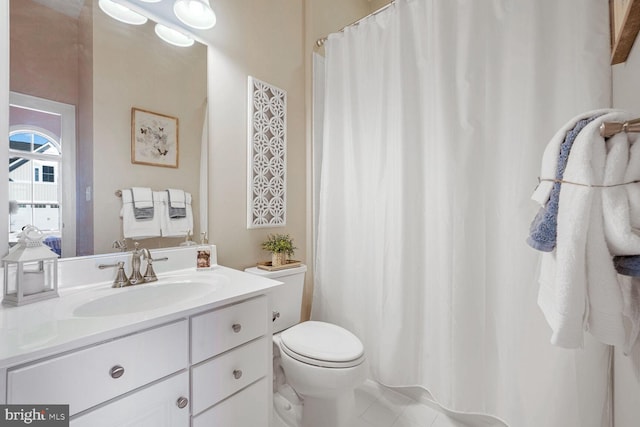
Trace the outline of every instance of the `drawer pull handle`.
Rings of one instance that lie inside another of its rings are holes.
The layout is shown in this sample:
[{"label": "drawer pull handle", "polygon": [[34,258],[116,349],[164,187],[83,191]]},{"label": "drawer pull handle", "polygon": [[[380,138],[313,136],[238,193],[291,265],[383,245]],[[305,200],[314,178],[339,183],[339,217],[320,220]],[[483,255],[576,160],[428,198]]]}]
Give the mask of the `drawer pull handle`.
[{"label": "drawer pull handle", "polygon": [[122,366],[117,365],[113,367],[112,367],[110,371],[110,373],[111,377],[115,379],[119,378],[123,375],[125,370]]},{"label": "drawer pull handle", "polygon": [[232,327],[234,333],[238,333],[240,332],[242,328],[240,324],[233,324]]},{"label": "drawer pull handle", "polygon": [[280,312],[276,311],[273,311],[272,314],[272,320],[274,323],[276,319],[280,318]]},{"label": "drawer pull handle", "polygon": [[240,379],[242,376],[242,371],[238,369],[237,369],[233,371],[233,375],[235,379]]},{"label": "drawer pull handle", "polygon": [[189,402],[187,398],[185,397],[179,397],[176,402],[177,406],[181,409],[185,408],[188,404]]}]

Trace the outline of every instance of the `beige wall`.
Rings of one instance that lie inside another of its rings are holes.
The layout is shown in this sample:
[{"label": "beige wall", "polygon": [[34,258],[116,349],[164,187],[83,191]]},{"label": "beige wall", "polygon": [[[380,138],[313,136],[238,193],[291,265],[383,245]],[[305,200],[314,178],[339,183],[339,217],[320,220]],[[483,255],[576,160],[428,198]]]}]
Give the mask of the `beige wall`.
[{"label": "beige wall", "polygon": [[77,105],[78,95],[78,21],[61,13],[57,13],[48,8],[29,0],[11,0],[10,5],[11,32],[10,67],[10,86],[13,91],[73,105]]},{"label": "beige wall", "polygon": [[[257,261],[270,259],[269,254],[259,248],[268,233],[290,233],[298,249],[294,257],[308,263],[305,248],[305,153],[303,27],[303,5],[299,0],[242,0],[215,3],[218,21],[212,33],[213,40],[208,52],[210,68],[209,75],[210,139],[209,166],[209,221],[210,241],[218,245],[219,262],[224,265],[241,269],[255,265]],[[287,223],[285,227],[247,230],[247,79],[249,75],[287,91]]]},{"label": "beige wall", "polygon": [[[198,44],[188,48],[179,48],[165,43],[154,34],[152,21],[140,27],[121,24],[94,7],[93,36],[93,131],[94,221],[95,253],[112,252],[111,242],[122,237],[122,227],[120,218],[121,200],[114,195],[116,190],[133,186],[150,187],[155,190],[170,188],[184,189],[193,195],[194,227],[198,233],[199,187],[201,140],[207,90],[206,46]],[[179,118],[179,168],[158,167],[131,163],[131,107]],[[169,239],[140,241],[144,246],[150,249],[161,246],[176,246],[182,239]],[[81,191],[79,195],[83,199],[85,194]]]},{"label": "beige wall", "polygon": [[[614,384],[614,395],[615,427],[636,427],[640,418],[640,377],[630,358],[624,355],[616,349],[615,353]],[[637,39],[626,62],[612,67],[613,73],[613,107],[623,109],[634,113],[640,118],[640,41]]]},{"label": "beige wall", "polygon": [[[309,0],[302,2],[295,0],[254,0],[250,1],[217,2],[215,6],[218,19],[212,45],[209,49],[209,94],[211,141],[209,157],[209,226],[211,241],[217,244],[220,264],[242,269],[254,265],[257,261],[269,259],[269,254],[259,248],[268,233],[290,233],[298,249],[295,256],[311,267],[310,210],[308,206],[308,184],[310,119],[311,55],[315,40],[369,13],[371,5],[367,0]],[[247,190],[247,78],[250,75],[287,91],[287,225],[283,227],[250,230],[246,228]],[[302,314],[308,316],[312,273],[311,269],[307,275],[306,303]]]},{"label": "beige wall", "polygon": [[613,87],[613,107],[624,109],[640,114],[640,41],[636,40],[634,45],[626,62],[612,67]]}]

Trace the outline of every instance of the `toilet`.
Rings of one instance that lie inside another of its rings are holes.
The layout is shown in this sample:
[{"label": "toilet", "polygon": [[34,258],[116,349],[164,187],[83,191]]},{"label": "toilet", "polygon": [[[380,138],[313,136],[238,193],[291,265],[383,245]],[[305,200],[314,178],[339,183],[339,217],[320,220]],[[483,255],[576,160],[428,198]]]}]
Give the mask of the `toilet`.
[{"label": "toilet", "polygon": [[325,322],[313,321],[299,323],[306,266],[302,266],[275,271],[262,270],[255,267],[246,269],[247,272],[283,282],[282,286],[272,292],[271,303],[274,314],[273,332],[274,382],[274,411],[275,427],[351,427],[355,406],[353,390],[365,381],[367,373],[367,365],[362,343],[354,334],[339,326]]}]

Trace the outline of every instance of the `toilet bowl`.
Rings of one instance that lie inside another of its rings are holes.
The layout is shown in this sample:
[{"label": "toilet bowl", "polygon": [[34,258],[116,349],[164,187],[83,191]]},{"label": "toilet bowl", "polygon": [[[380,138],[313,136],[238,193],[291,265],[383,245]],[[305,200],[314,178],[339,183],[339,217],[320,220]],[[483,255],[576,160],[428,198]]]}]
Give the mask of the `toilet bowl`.
[{"label": "toilet bowl", "polygon": [[273,272],[252,268],[245,271],[258,274],[283,282],[283,285],[271,294],[271,302],[274,313],[274,411],[279,420],[291,427],[351,427],[355,408],[354,397],[354,389],[365,381],[367,373],[366,359],[362,343],[354,334],[339,326],[325,322],[313,321],[299,322],[303,286],[306,266]]}]

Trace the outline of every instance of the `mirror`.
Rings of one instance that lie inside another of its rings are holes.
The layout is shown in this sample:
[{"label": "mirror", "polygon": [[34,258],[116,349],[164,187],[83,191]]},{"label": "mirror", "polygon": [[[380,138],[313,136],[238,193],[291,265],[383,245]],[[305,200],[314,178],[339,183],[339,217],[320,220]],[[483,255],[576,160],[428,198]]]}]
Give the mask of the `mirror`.
[{"label": "mirror", "polygon": [[[169,45],[155,35],[153,21],[137,26],[124,24],[109,17],[98,8],[98,0],[10,0],[10,90],[15,93],[75,107],[75,144],[64,140],[60,141],[62,163],[73,155],[64,156],[74,147],[75,164],[74,175],[60,175],[60,180],[53,178],[54,165],[46,164],[47,179],[60,182],[56,201],[54,196],[39,204],[34,190],[30,200],[17,200],[14,216],[22,214],[20,207],[28,207],[32,219],[41,212],[50,224],[57,208],[61,218],[65,218],[61,233],[75,229],[75,250],[62,250],[62,256],[86,255],[113,252],[113,242],[122,238],[121,199],[116,194],[117,190],[135,187],[149,187],[156,192],[171,188],[182,189],[192,194],[193,235],[198,236],[200,228],[199,207],[202,202],[199,192],[201,175],[200,162],[205,121],[207,88],[207,46],[197,43],[187,49]],[[178,118],[178,168],[131,163],[132,115],[133,108]],[[185,239],[181,237],[139,240],[148,249],[176,246]],[[43,166],[33,161],[29,175],[32,180],[43,181]],[[30,120],[28,126],[56,134],[53,130]],[[21,124],[10,118],[10,134]],[[37,158],[40,145],[31,143],[31,150]],[[28,109],[46,113],[50,112],[27,106]],[[27,164],[23,158],[15,163]]]}]

